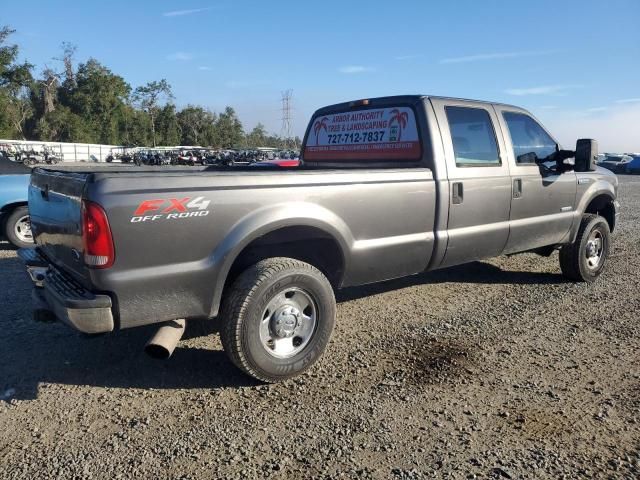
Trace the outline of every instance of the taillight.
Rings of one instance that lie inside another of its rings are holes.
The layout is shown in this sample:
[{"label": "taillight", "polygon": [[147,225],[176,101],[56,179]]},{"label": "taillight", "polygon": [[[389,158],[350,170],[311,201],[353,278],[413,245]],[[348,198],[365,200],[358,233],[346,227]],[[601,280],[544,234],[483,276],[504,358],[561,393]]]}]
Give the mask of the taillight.
[{"label": "taillight", "polygon": [[87,201],[83,201],[82,206],[82,234],[84,254],[84,261],[87,266],[91,268],[108,268],[113,265],[115,258],[114,246],[110,228],[106,214],[102,207],[94,203]]}]

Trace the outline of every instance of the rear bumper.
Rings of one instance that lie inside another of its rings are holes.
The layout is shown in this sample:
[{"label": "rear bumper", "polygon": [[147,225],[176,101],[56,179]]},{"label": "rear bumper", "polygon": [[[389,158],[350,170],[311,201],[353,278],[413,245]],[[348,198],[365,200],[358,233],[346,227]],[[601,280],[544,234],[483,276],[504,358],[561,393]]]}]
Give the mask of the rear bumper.
[{"label": "rear bumper", "polygon": [[19,249],[18,254],[25,263],[34,284],[33,298],[34,302],[34,312],[40,316],[43,311],[49,311],[58,319],[79,331],[90,334],[111,332],[114,328],[114,323],[111,298],[107,295],[93,293],[86,289],[67,275],[48,263],[46,259],[39,254],[35,248]]}]

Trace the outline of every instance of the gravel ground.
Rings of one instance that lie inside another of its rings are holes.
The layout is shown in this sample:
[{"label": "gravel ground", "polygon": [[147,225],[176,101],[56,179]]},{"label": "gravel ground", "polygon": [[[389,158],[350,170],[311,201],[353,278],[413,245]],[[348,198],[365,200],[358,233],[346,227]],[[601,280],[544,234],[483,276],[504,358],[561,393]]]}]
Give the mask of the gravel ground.
[{"label": "gravel ground", "polygon": [[274,386],[259,385],[236,371],[224,356],[217,336],[204,336],[203,325],[192,325],[171,360],[162,363],[146,358],[141,349],[153,330],[146,328],[87,339],[60,324],[35,324],[30,317],[30,284],[13,250],[0,243],[0,319],[0,476],[6,478],[354,478],[638,478],[640,474],[640,352],[638,312],[640,308],[640,177],[621,177],[620,198],[623,210],[606,273],[593,285],[567,283],[559,274],[557,253],[547,259],[528,254],[501,258],[368,287],[340,291],[337,327],[328,351],[318,365],[298,379]]}]

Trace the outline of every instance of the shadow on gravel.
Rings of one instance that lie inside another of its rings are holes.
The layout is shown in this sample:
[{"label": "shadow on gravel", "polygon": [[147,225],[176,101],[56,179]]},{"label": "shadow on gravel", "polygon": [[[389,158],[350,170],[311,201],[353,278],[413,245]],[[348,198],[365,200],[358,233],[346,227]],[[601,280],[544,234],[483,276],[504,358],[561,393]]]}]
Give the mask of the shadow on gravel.
[{"label": "shadow on gravel", "polygon": [[[0,260],[0,400],[37,398],[39,389],[47,388],[46,384],[84,385],[108,388],[141,389],[210,389],[247,387],[259,384],[235,369],[222,350],[209,349],[178,346],[169,362],[148,358],[143,352],[143,347],[157,327],[151,326],[99,336],[85,336],[60,323],[47,324],[34,322],[31,317],[31,285],[21,261],[12,256]],[[188,326],[185,338],[197,337],[212,331],[210,327],[193,322]]]},{"label": "shadow on gravel", "polygon": [[95,338],[82,336],[59,324],[38,326],[20,348],[17,344],[4,358],[9,361],[0,368],[0,393],[11,390],[15,392],[10,398],[24,399],[36,399],[41,384],[59,384],[131,389],[212,389],[245,387],[259,385],[256,381],[240,373],[229,361],[223,351],[201,348],[178,347],[169,361],[149,359],[142,351],[145,342],[152,333],[153,329],[146,330],[148,335],[138,332],[120,332]]},{"label": "shadow on gravel", "polygon": [[505,271],[491,264],[480,262],[475,262],[467,264],[419,274],[412,276],[364,286],[347,288],[338,292],[336,296],[338,302],[344,302],[368,296],[420,285],[447,283],[510,284],[560,284],[569,282],[562,275],[549,273],[518,271]]},{"label": "shadow on gravel", "polygon": [[14,250],[12,251],[17,251],[17,249],[7,241],[1,240],[0,241],[0,251],[9,251]]},{"label": "shadow on gravel", "polygon": [[[151,326],[94,337],[86,337],[61,324],[36,324],[31,318],[30,282],[20,261],[12,256],[0,260],[0,321],[0,350],[2,357],[0,364],[0,400],[4,399],[4,393],[12,391],[11,398],[36,399],[42,384],[86,385],[106,388],[173,389],[219,388],[253,386],[258,383],[237,371],[222,351],[181,346],[177,348],[171,360],[164,362],[147,358],[141,350],[157,327]],[[481,263],[468,265],[369,286],[349,289],[337,294],[340,302],[415,285],[450,282],[498,283],[559,283],[564,281],[560,275],[503,271],[492,265]],[[462,346],[425,343],[418,345],[406,345],[405,357],[411,367],[404,375],[427,382],[441,382],[464,371],[469,351]],[[215,322],[200,325],[194,321],[187,329],[185,339],[198,337],[215,331]]]},{"label": "shadow on gravel", "polygon": [[141,352],[148,337],[137,332],[120,332],[98,338],[82,338],[63,325],[44,325],[26,339],[26,348],[15,348],[4,357],[8,362],[1,367],[0,393],[12,390],[16,392],[10,398],[24,399],[36,399],[41,384],[58,384],[91,386],[107,388],[140,389],[212,389],[254,386],[259,383],[240,373],[229,361],[223,351],[200,348],[178,347],[169,361],[153,360]]}]

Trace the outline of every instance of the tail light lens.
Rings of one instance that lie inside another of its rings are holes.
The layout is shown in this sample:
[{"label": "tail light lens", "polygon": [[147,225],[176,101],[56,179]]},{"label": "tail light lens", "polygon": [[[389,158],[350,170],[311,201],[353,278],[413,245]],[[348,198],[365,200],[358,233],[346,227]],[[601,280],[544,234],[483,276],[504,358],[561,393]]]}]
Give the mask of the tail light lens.
[{"label": "tail light lens", "polygon": [[106,214],[103,208],[96,204],[88,201],[83,201],[82,206],[82,234],[84,254],[84,261],[87,266],[91,268],[108,268],[113,265],[115,258],[115,254],[112,236],[110,228]]}]

